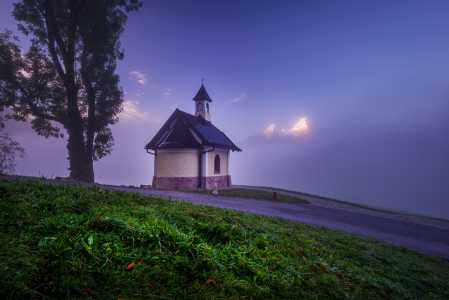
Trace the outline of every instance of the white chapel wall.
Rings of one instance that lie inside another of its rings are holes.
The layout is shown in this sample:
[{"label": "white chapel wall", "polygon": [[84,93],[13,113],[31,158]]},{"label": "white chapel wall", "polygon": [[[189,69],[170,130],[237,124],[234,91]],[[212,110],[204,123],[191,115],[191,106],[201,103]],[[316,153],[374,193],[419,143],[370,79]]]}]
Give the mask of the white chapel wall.
[{"label": "white chapel wall", "polygon": [[198,177],[198,152],[158,152],[157,157],[157,177]]},{"label": "white chapel wall", "polygon": [[[224,149],[222,151],[218,150],[215,150],[207,153],[208,155],[208,175],[206,176],[221,176],[228,175],[228,165],[227,160],[228,162],[228,150]],[[220,174],[214,174],[214,163],[215,155],[217,155],[217,153],[220,157]]]}]

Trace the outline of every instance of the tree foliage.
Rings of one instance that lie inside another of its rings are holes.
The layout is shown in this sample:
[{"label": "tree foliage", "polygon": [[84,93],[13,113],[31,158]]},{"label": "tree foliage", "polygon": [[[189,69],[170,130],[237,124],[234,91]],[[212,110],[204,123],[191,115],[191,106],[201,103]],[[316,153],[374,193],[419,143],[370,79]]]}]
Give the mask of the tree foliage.
[{"label": "tree foliage", "polygon": [[118,122],[117,115],[121,112],[123,101],[123,92],[119,84],[119,77],[115,72],[117,61],[123,59],[124,53],[120,43],[120,37],[123,32],[128,13],[139,10],[142,4],[137,0],[98,0],[94,1],[82,0],[22,0],[14,5],[13,17],[20,22],[18,29],[26,35],[33,35],[31,48],[24,54],[11,31],[5,30],[0,36],[0,111],[11,108],[7,118],[23,121],[31,118],[32,127],[37,134],[46,137],[64,137],[61,126],[65,129],[68,135],[67,147],[69,156],[71,176],[77,180],[94,181],[93,162],[111,153],[114,140],[109,126]]},{"label": "tree foliage", "polygon": [[[22,158],[26,158],[25,149],[21,147],[20,148],[20,144],[12,138],[10,134],[6,133],[0,134],[0,174],[11,174],[15,172],[15,167],[17,163],[15,159],[17,155]],[[0,132],[5,126],[2,116],[0,118]]]}]

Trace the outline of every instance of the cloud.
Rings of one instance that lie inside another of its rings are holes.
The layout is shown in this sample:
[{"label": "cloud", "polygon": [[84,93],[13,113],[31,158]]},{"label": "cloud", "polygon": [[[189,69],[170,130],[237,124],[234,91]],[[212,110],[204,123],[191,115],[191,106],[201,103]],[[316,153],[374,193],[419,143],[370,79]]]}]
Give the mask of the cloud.
[{"label": "cloud", "polygon": [[[301,118],[299,122],[290,130],[286,131],[285,134],[292,134],[296,137],[303,134],[307,134],[309,131],[309,129],[306,121],[306,117],[302,118]],[[284,129],[282,132],[284,133]]]},{"label": "cloud", "polygon": [[267,129],[263,131],[264,135],[268,138],[270,138],[273,134],[275,126],[275,124],[271,124],[273,125],[270,125]]},{"label": "cloud", "polygon": [[174,104],[174,106],[169,108],[173,111],[177,109],[178,108],[179,108],[177,104]]},{"label": "cloud", "polygon": [[[174,91],[172,88],[162,88],[153,84],[152,87],[157,90],[160,90],[162,92],[163,98],[164,99],[168,99]],[[143,94],[145,93],[140,93]]]},{"label": "cloud", "polygon": [[306,136],[310,131],[307,121],[306,117],[300,119],[300,121],[294,125],[292,129],[288,130],[283,129],[279,130],[275,130],[276,125],[272,124],[266,129],[262,132],[255,135],[249,136],[246,140],[250,142],[259,143],[285,142],[299,140],[301,136]]},{"label": "cloud", "polygon": [[134,75],[135,78],[137,78],[139,83],[143,85],[146,85],[147,80],[146,75],[138,71],[133,71],[129,73],[132,75]]},{"label": "cloud", "polygon": [[174,90],[170,88],[169,88],[165,91],[167,92],[163,92],[163,97],[164,99],[168,99],[171,95]]},{"label": "cloud", "polygon": [[138,122],[146,121],[159,122],[161,121],[159,117],[151,116],[149,112],[144,111],[139,108],[140,104],[138,100],[128,100],[123,102],[123,111],[120,113],[119,118],[123,121],[140,121]]},{"label": "cloud", "polygon": [[225,103],[226,104],[228,104],[242,101],[248,98],[247,94],[245,93],[241,93],[239,96]]}]

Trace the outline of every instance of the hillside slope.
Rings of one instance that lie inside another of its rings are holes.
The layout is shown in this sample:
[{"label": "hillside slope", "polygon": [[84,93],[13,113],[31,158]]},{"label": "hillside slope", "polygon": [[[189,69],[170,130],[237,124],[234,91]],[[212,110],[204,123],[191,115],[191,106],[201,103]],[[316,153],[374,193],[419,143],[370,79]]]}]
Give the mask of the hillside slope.
[{"label": "hillside slope", "polygon": [[342,232],[285,220],[212,207],[119,191],[60,185],[49,185],[37,180],[3,180],[0,185],[0,295],[11,299],[26,298],[77,298],[92,294],[101,299],[150,299],[171,298],[180,299],[235,298],[272,299],[325,298],[340,299],[355,298],[422,299],[449,298],[449,264],[441,259],[399,246]]}]

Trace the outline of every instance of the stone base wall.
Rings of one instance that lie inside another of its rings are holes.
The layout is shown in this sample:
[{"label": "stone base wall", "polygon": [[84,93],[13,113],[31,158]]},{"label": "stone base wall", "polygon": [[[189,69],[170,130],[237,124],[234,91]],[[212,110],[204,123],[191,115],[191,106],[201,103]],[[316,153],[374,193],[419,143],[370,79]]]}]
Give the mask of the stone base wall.
[{"label": "stone base wall", "polygon": [[[162,189],[184,190],[197,189],[199,184],[198,177],[159,177],[153,176],[153,180],[152,185],[153,188]],[[227,187],[232,186],[231,177],[229,174],[224,176],[202,177],[201,188],[204,189],[208,189],[212,190],[216,182],[218,188]]]},{"label": "stone base wall", "polygon": [[153,188],[161,189],[165,189],[184,190],[197,189],[199,185],[198,177],[158,177],[154,176],[153,179]]},{"label": "stone base wall", "polygon": [[226,187],[230,187],[232,186],[231,177],[230,175],[226,175],[222,176],[216,176],[206,177],[202,177],[201,188],[204,189],[213,189],[213,188],[216,182],[218,188]]}]

